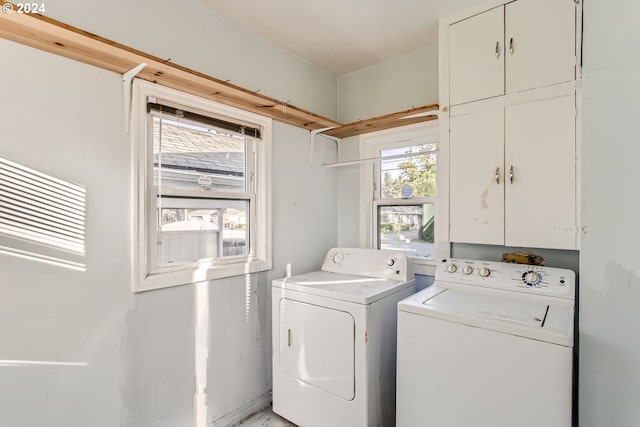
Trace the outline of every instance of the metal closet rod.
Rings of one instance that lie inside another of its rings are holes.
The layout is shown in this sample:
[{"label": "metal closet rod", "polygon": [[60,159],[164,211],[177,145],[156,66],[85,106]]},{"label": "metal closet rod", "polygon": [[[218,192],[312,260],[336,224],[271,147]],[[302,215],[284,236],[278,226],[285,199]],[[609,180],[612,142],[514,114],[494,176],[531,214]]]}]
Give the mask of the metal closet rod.
[{"label": "metal closet rod", "polygon": [[381,157],[376,157],[339,162],[327,164],[323,164],[323,167],[328,168],[345,166],[364,163],[377,161],[382,160],[390,160],[410,157],[414,157],[426,154],[435,153],[439,151],[439,149],[432,150],[412,153],[401,154],[389,156]]}]

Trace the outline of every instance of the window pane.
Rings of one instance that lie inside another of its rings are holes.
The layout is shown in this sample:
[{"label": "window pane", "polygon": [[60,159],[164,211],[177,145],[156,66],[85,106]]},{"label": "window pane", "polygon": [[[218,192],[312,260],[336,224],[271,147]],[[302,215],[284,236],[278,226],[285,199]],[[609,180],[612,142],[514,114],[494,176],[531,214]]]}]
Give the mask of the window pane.
[{"label": "window pane", "polygon": [[222,130],[153,116],[153,143],[154,185],[188,188],[241,191],[245,191],[246,145],[246,140],[244,136]]},{"label": "window pane", "polygon": [[[436,143],[431,143],[394,149],[381,150],[380,157],[394,157],[381,160],[380,176],[381,188],[381,199],[392,198],[425,197],[436,195],[436,174],[437,152],[428,152],[436,149]],[[403,194],[403,186],[407,192],[410,186],[410,193]]]},{"label": "window pane", "polygon": [[378,248],[400,250],[406,252],[407,256],[434,258],[434,246],[435,204],[429,203],[416,205],[394,205],[378,206]]},{"label": "window pane", "polygon": [[247,218],[249,202],[244,200],[200,199],[163,199],[164,205],[159,208],[158,266],[177,265],[232,256],[248,254],[248,229]]}]

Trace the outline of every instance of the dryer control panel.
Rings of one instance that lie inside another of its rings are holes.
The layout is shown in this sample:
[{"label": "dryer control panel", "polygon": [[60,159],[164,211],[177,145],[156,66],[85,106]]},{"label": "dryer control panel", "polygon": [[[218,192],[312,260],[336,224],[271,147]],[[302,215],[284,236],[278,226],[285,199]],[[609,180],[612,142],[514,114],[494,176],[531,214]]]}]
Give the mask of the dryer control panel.
[{"label": "dryer control panel", "polygon": [[380,250],[356,248],[333,248],[328,251],[322,266],[322,270],[325,271],[391,280],[402,281],[408,281],[414,279],[414,275],[410,261],[403,252],[390,250]]},{"label": "dryer control panel", "polygon": [[435,281],[494,288],[534,294],[560,297],[570,299],[575,299],[575,274],[572,270],[541,266],[463,259],[442,259],[437,268]]}]

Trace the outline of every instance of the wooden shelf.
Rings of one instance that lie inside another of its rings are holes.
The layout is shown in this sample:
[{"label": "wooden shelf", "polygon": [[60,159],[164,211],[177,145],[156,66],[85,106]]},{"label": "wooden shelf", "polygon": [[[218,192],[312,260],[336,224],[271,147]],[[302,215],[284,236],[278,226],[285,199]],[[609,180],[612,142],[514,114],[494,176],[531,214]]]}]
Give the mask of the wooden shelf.
[{"label": "wooden shelf", "polygon": [[[322,134],[338,138],[345,138],[371,132],[427,121],[438,119],[437,112],[439,108],[438,104],[432,104],[399,112],[350,123],[345,125],[322,132]],[[410,116],[429,112],[432,111],[436,114],[414,117]]]},{"label": "wooden shelf", "polygon": [[[335,121],[271,98],[259,94],[164,60],[38,14],[0,13],[0,37],[32,47],[122,74],[143,63],[148,64],[137,76],[139,78],[269,117],[276,120],[306,129],[313,130],[342,125]],[[8,3],[0,0],[0,5]]]},{"label": "wooden shelf", "polygon": [[[436,115],[409,118],[405,117],[438,109],[438,105],[434,104],[356,122],[344,125],[338,122],[243,88],[148,54],[38,14],[0,13],[0,37],[9,40],[121,74],[125,73],[143,63],[148,64],[137,74],[138,78],[255,113],[308,130],[315,130],[333,127],[324,134],[340,138],[436,119]],[[0,0],[0,6],[8,2]]]}]

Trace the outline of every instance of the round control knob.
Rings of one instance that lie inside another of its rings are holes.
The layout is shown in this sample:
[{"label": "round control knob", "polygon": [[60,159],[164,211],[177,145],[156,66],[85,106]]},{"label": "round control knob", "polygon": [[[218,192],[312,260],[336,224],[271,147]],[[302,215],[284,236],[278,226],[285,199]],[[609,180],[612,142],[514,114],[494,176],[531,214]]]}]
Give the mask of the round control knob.
[{"label": "round control knob", "polygon": [[530,286],[532,286],[536,285],[540,282],[541,278],[539,274],[537,272],[533,271],[529,271],[523,274],[523,279],[524,283]]},{"label": "round control knob", "polygon": [[463,267],[462,272],[466,275],[470,275],[473,271],[473,267],[466,265],[468,266]]},{"label": "round control knob", "polygon": [[391,259],[388,259],[386,263],[387,265],[387,266],[391,267],[395,264],[396,260],[393,258],[389,258]]},{"label": "round control knob", "polygon": [[455,273],[457,270],[457,266],[454,264],[449,264],[447,267],[447,272],[451,273]]},{"label": "round control knob", "polygon": [[343,253],[339,252],[338,252],[334,254],[332,258],[333,263],[338,264],[342,262],[344,258],[344,257]]},{"label": "round control knob", "polygon": [[489,276],[491,272],[489,268],[485,267],[482,267],[479,271],[479,275],[482,277],[487,277]]}]

